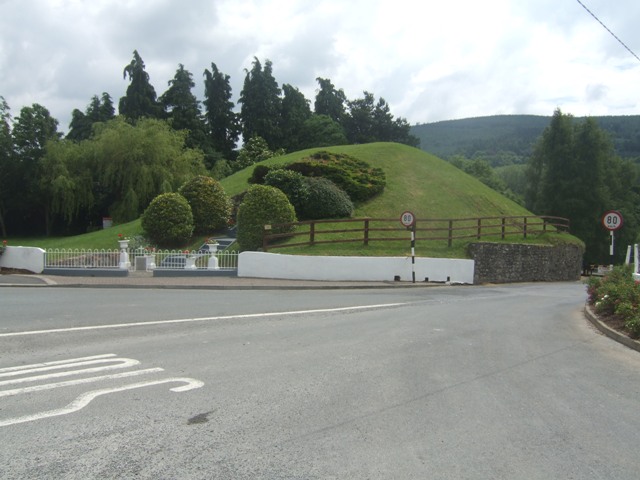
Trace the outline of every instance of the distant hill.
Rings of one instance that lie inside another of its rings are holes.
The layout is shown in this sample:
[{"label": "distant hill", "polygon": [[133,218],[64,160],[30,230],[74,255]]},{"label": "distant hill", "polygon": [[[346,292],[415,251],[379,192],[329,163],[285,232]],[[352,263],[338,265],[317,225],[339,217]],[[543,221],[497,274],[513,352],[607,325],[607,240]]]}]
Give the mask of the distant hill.
[{"label": "distant hill", "polygon": [[[455,155],[462,155],[468,158],[479,156],[486,158],[492,165],[497,166],[512,163],[524,163],[531,153],[535,143],[551,120],[551,116],[517,115],[497,115],[491,116],[445,121],[416,125],[411,128],[411,134],[419,138],[421,149],[440,157],[447,159]],[[640,115],[636,116],[609,116],[593,117],[601,128],[608,132],[617,154],[623,158],[640,159]],[[579,120],[585,117],[575,117]]]}]

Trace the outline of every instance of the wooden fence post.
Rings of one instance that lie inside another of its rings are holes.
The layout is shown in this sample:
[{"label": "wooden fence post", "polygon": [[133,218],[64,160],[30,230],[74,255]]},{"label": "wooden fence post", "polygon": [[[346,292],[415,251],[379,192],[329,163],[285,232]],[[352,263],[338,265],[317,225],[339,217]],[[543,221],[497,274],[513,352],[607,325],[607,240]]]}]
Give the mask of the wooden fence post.
[{"label": "wooden fence post", "polygon": [[364,220],[364,245],[367,246],[368,246],[369,240],[369,220],[368,218]]},{"label": "wooden fence post", "polygon": [[310,224],[310,244],[313,245],[314,245],[315,239],[315,223],[313,220]]},{"label": "wooden fence post", "polygon": [[524,220],[523,233],[523,238],[527,239],[527,218],[526,216],[522,219]]},{"label": "wooden fence post", "polygon": [[271,230],[271,225],[264,225],[263,228],[263,251],[266,252],[268,251],[268,235]]},{"label": "wooden fence post", "polygon": [[478,218],[477,223],[477,239],[480,240],[481,238],[481,218]]},{"label": "wooden fence post", "polygon": [[505,238],[505,225],[506,221],[505,217],[502,217],[501,226],[501,239],[504,240]]},{"label": "wooden fence post", "polygon": [[448,235],[448,247],[451,247],[452,245],[453,227],[453,220],[451,219],[449,220]]}]

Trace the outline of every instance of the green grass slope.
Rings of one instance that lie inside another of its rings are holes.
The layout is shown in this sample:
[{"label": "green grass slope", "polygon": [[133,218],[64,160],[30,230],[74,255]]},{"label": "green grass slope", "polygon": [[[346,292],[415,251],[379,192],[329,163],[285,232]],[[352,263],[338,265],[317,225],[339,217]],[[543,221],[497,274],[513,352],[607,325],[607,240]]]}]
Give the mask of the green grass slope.
[{"label": "green grass slope", "polygon": [[[529,211],[443,160],[419,149],[395,143],[373,143],[371,144],[340,146],[310,149],[267,160],[264,165],[284,164],[307,157],[316,151],[325,150],[330,152],[347,154],[367,162],[372,166],[382,168],[385,173],[387,184],[382,194],[363,204],[357,205],[354,214],[355,218],[365,217],[399,219],[404,210],[411,210],[418,219],[447,219],[483,217],[533,215]],[[366,247],[360,243],[317,245],[310,247],[291,247],[275,250],[280,253],[326,255],[408,255],[411,243],[407,242],[373,242]],[[417,255],[425,256],[462,258],[466,256],[467,241],[459,240],[451,248],[444,242],[418,242],[416,249]],[[228,194],[235,195],[245,190],[250,186],[247,181],[251,175],[253,166],[222,180],[222,184]],[[558,241],[552,234],[544,237],[530,238],[526,242],[537,243],[548,243]],[[569,241],[577,241],[571,237]],[[305,240],[298,238],[297,242]]]},{"label": "green grass slope", "polygon": [[[325,150],[330,152],[347,154],[367,162],[372,166],[382,168],[386,176],[387,184],[383,193],[367,203],[357,206],[354,217],[399,218],[401,213],[406,210],[412,210],[417,218],[454,218],[508,215],[531,215],[526,209],[489,188],[479,181],[444,161],[419,149],[395,143],[373,143],[369,144],[319,148],[301,151],[267,160],[263,164],[270,165],[288,163],[307,157],[316,151]],[[249,187],[247,181],[254,169],[251,167],[222,180],[222,184],[228,194],[233,195],[240,193]]]},{"label": "green grass slope", "polygon": [[[322,150],[351,155],[385,171],[387,184],[383,193],[368,202],[356,206],[354,217],[389,218],[399,220],[401,213],[406,210],[412,211],[418,219],[436,219],[531,215],[527,210],[456,168],[449,163],[419,149],[395,143],[374,143],[370,144],[317,148],[296,152],[267,160],[262,164],[269,165],[284,164],[310,156],[314,152]],[[131,238],[142,233],[140,221],[136,221],[79,236],[62,238],[47,238],[9,239],[9,245],[31,245],[46,248],[99,248],[112,249],[117,247],[118,232]],[[407,255],[409,250],[409,242],[373,242],[367,248],[360,243],[321,245],[310,247],[295,247],[277,250],[282,253],[303,254],[362,255]],[[466,241],[457,241],[451,249],[445,243],[424,242],[416,247],[417,255],[444,257],[465,257]],[[227,194],[231,196],[241,193],[251,187],[248,182],[253,170],[252,166],[222,180],[222,184]],[[543,243],[555,240],[555,238],[530,238],[530,242]],[[188,247],[197,248],[203,241],[204,237],[194,239]]]}]

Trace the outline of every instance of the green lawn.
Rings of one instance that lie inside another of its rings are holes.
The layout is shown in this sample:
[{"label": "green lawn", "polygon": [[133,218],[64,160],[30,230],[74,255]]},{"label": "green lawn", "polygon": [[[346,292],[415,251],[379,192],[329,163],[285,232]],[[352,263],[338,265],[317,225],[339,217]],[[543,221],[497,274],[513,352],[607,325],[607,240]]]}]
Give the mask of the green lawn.
[{"label": "green lawn", "polygon": [[[517,216],[532,215],[526,209],[496,192],[448,163],[419,149],[392,143],[373,143],[371,144],[318,148],[297,152],[263,161],[267,165],[288,163],[304,158],[319,150],[348,154],[384,170],[387,182],[384,192],[368,202],[356,206],[353,218],[397,218],[399,223],[401,213],[406,210],[412,211],[418,219],[451,219],[498,216]],[[38,246],[44,248],[87,248],[110,249],[117,248],[118,233],[131,237],[142,234],[140,220],[75,237],[53,238],[8,238],[9,245]],[[274,250],[279,253],[324,255],[408,255],[410,251],[409,233],[405,232],[408,240],[393,242],[372,242],[368,247],[358,243],[319,245],[311,247],[293,247]],[[465,258],[467,241],[456,241],[450,249],[445,241],[417,243],[416,252],[418,256]],[[250,167],[220,181],[226,192],[230,196],[243,192],[250,186],[247,181],[254,167]],[[527,238],[526,243],[580,242],[576,238],[565,234]],[[195,238],[182,248],[198,248],[208,236],[204,235]],[[512,238],[508,240],[520,243],[526,242],[521,238]]]}]

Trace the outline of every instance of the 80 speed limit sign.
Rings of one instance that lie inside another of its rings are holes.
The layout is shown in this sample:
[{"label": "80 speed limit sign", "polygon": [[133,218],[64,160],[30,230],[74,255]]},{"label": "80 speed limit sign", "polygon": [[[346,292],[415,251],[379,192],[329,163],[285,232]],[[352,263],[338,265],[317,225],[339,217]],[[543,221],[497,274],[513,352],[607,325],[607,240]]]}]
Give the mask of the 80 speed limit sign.
[{"label": "80 speed limit sign", "polygon": [[623,223],[623,219],[621,214],[617,211],[608,211],[603,215],[602,220],[603,226],[608,230],[613,231],[617,230],[622,227]]},{"label": "80 speed limit sign", "polygon": [[408,211],[406,211],[402,213],[400,220],[403,226],[408,227],[413,226],[415,223],[415,216],[412,212]]}]

